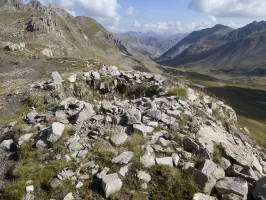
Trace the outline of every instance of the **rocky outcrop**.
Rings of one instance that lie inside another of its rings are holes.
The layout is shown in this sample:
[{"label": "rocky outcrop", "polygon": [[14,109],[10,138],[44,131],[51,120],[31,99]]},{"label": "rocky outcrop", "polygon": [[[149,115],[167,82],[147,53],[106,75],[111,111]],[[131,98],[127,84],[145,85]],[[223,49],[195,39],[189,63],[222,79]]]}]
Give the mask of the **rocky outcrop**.
[{"label": "rocky outcrop", "polygon": [[[37,152],[47,150],[46,155],[52,160],[61,160],[65,162],[74,164],[56,172],[54,177],[49,183],[54,190],[69,180],[75,189],[70,191],[75,198],[80,198],[80,189],[86,185],[86,180],[90,179],[100,184],[105,197],[121,192],[123,185],[128,183],[129,179],[137,182],[142,190],[148,193],[152,182],[157,180],[152,171],[156,168],[177,170],[195,179],[203,193],[197,193],[191,198],[200,200],[207,199],[246,199],[251,191],[256,200],[263,196],[264,179],[258,179],[264,176],[265,162],[262,157],[263,153],[238,137],[238,134],[230,134],[222,122],[210,115],[210,107],[214,107],[230,118],[230,126],[235,126],[235,113],[232,108],[206,95],[202,97],[200,93],[192,89],[188,89],[188,99],[182,100],[177,96],[171,96],[163,89],[169,86],[165,77],[142,72],[118,70],[115,66],[94,70],[68,75],[68,80],[64,80],[58,72],[53,72],[51,80],[32,85],[31,92],[45,93],[45,99],[50,99],[54,105],[42,112],[38,112],[34,109],[25,116],[25,125],[28,131],[17,139],[9,139],[1,141],[0,148],[4,151],[9,152],[12,145],[19,149],[29,143],[33,147],[38,148]],[[86,92],[82,97],[76,93],[76,86],[82,84]],[[223,157],[217,158],[217,151],[221,153]],[[57,87],[48,87],[52,85],[57,85]],[[214,163],[219,159],[220,163]]]}]

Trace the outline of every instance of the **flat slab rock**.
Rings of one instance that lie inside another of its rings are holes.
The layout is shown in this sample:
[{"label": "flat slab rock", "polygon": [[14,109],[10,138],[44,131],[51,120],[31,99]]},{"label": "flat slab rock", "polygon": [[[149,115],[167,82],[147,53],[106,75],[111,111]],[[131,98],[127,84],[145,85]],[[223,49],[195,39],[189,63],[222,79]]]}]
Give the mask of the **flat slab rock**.
[{"label": "flat slab rock", "polygon": [[217,198],[207,195],[206,195],[202,193],[196,193],[195,195],[194,193],[193,200],[219,200]]},{"label": "flat slab rock", "polygon": [[127,164],[130,162],[133,157],[134,153],[130,151],[127,151],[122,153],[116,157],[112,159],[112,163]]}]

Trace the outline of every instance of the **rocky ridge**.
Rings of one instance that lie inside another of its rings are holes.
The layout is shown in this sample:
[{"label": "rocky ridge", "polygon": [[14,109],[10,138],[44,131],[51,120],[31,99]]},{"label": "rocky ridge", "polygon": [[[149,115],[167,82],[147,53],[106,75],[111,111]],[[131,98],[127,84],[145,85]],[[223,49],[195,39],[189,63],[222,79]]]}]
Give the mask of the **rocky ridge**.
[{"label": "rocky ridge", "polygon": [[[35,107],[30,110],[22,121],[12,123],[2,129],[2,137],[0,147],[2,155],[9,157],[14,154],[19,156],[17,165],[12,171],[12,181],[6,185],[2,196],[8,199],[50,199],[101,199],[105,198],[118,199],[135,199],[138,194],[143,199],[160,199],[160,194],[166,199],[191,199],[196,200],[219,199],[253,199],[257,200],[266,198],[265,186],[266,158],[258,146],[249,143],[243,130],[237,128],[237,117],[235,111],[224,103],[167,78],[161,75],[151,74],[142,72],[118,70],[116,66],[103,67],[99,70],[89,70],[68,76],[63,78],[58,72],[53,72],[51,80],[32,84],[29,100]],[[186,96],[177,93],[173,96],[173,89],[181,88],[186,90]],[[178,185],[178,179],[183,180],[182,184]],[[46,178],[42,178],[42,173],[46,174]]]}]

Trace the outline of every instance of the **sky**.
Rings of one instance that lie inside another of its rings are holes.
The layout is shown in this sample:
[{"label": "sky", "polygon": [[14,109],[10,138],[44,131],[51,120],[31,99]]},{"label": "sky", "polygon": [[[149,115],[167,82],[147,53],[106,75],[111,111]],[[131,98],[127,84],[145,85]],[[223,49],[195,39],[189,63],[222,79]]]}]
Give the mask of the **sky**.
[{"label": "sky", "polygon": [[43,4],[47,5],[50,3],[56,4],[64,8],[70,13],[75,16],[83,15],[91,17],[95,19],[110,31],[118,33],[130,31],[145,32],[152,32],[172,34],[181,33],[189,33],[193,31],[211,27],[217,24],[221,24],[237,28],[244,26],[249,23],[256,21],[266,20],[266,0],[40,0]]}]

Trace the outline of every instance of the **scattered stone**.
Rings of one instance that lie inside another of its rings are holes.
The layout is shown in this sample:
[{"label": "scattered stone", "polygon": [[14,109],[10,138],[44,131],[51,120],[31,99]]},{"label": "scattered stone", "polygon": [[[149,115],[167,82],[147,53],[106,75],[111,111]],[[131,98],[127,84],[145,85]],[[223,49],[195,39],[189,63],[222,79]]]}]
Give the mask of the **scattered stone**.
[{"label": "scattered stone", "polygon": [[68,80],[70,83],[75,83],[77,78],[77,74],[74,74],[72,75],[68,78]]},{"label": "scattered stone", "polygon": [[64,198],[63,200],[74,200],[74,197],[72,193],[68,193]]},{"label": "scattered stone", "polygon": [[224,170],[212,161],[210,160],[205,160],[199,164],[198,170],[207,175],[207,176],[211,176],[215,179],[217,180],[225,176],[225,174]]},{"label": "scattered stone", "polygon": [[19,147],[20,146],[25,142],[28,142],[30,139],[34,134],[32,133],[28,133],[30,134],[26,134],[20,137],[18,143]]},{"label": "scattered stone", "polygon": [[171,157],[165,157],[161,158],[156,158],[156,163],[159,165],[167,165],[173,167],[173,158]]},{"label": "scattered stone", "polygon": [[63,80],[60,74],[56,71],[54,72],[52,72],[52,76],[54,83],[59,84],[60,84],[64,81]]},{"label": "scattered stone", "polygon": [[140,162],[145,166],[143,167],[147,167],[148,168],[153,166],[154,164],[155,166],[155,159],[153,155],[152,157],[152,155],[148,153],[144,155],[140,158]]},{"label": "scattered stone", "polygon": [[55,188],[61,185],[61,181],[57,178],[53,179],[50,183],[51,188]]},{"label": "scattered stone", "polygon": [[138,176],[139,179],[144,181],[148,183],[149,182],[151,181],[151,177],[147,172],[143,171],[139,171],[137,176]]},{"label": "scattered stone", "polygon": [[14,142],[12,139],[7,140],[2,141],[1,145],[0,143],[0,149],[4,150],[5,151],[10,151],[11,147]]},{"label": "scattered stone", "polygon": [[65,125],[61,123],[57,122],[54,122],[50,128],[48,129],[47,140],[47,141],[52,142],[56,142],[61,136],[65,128]]},{"label": "scattered stone", "polygon": [[128,152],[124,152],[122,153],[118,156],[112,159],[112,163],[127,164],[130,162],[133,157],[134,153],[130,151],[126,151]]},{"label": "scattered stone", "polygon": [[153,127],[142,125],[144,124],[139,125],[141,124],[134,124],[133,127],[135,133],[145,134],[148,133],[152,133],[154,129]]},{"label": "scattered stone", "polygon": [[127,139],[128,137],[126,133],[121,133],[117,134],[113,136],[110,138],[111,142],[117,146],[120,145],[124,144],[124,143]]},{"label": "scattered stone", "polygon": [[85,104],[83,108],[78,114],[76,119],[76,123],[77,123],[87,120],[91,119],[95,114],[95,112],[92,106],[93,105],[91,105],[87,103],[88,104]]},{"label": "scattered stone", "polygon": [[32,185],[26,187],[26,192],[29,193],[34,192],[34,186]]},{"label": "scattered stone", "polygon": [[126,114],[127,122],[128,125],[139,124],[141,124],[141,114],[139,110],[136,110],[138,109],[134,107],[132,108],[128,110],[127,110]]},{"label": "scattered stone", "polygon": [[235,194],[239,196],[243,199],[245,200],[247,199],[248,189],[248,185],[247,181],[242,178],[236,177],[225,177],[221,179],[216,183],[215,187],[217,191],[220,195],[231,194]]},{"label": "scattered stone", "polygon": [[217,198],[207,195],[206,195],[202,193],[196,193],[195,195],[194,193],[193,200],[217,200]]},{"label": "scattered stone", "polygon": [[176,167],[178,166],[180,158],[179,155],[178,155],[175,153],[173,153],[172,156],[173,162]]},{"label": "scattered stone", "polygon": [[131,165],[132,164],[127,164],[129,165],[126,165],[120,168],[119,172],[118,172],[121,176],[125,177],[128,172]]},{"label": "scattered stone", "polygon": [[123,184],[119,177],[118,178],[118,174],[114,173],[116,174],[112,174],[103,176],[102,181],[102,186],[105,193],[105,195],[107,198],[112,194],[113,194],[117,192],[121,190],[119,189],[121,189]]}]

